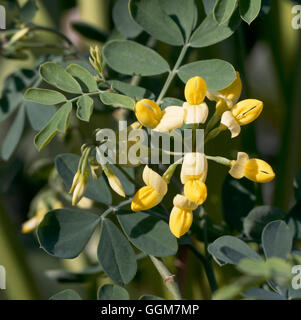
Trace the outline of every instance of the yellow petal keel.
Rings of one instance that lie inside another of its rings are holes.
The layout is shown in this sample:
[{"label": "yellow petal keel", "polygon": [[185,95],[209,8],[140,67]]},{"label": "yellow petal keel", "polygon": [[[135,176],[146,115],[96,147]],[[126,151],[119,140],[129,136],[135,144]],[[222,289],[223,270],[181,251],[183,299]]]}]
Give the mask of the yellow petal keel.
[{"label": "yellow petal keel", "polygon": [[252,159],[247,162],[244,173],[247,178],[255,182],[264,183],[270,182],[271,181],[275,178],[275,174],[272,168],[269,164],[262,160],[258,159]]},{"label": "yellow petal keel", "polygon": [[154,101],[148,99],[144,99],[139,101],[138,101],[136,105],[135,106],[135,114],[139,122],[144,126],[148,128],[153,129],[158,126],[163,116],[163,114],[160,108]]},{"label": "yellow petal keel", "polygon": [[204,100],[206,94],[207,88],[206,82],[203,78],[196,76],[197,77],[190,78],[186,84],[185,89],[185,97],[187,102],[191,105],[200,105]]},{"label": "yellow petal keel", "polygon": [[205,183],[198,179],[192,179],[185,183],[184,188],[184,195],[191,201],[199,205],[201,205],[206,201],[207,197],[207,188]]}]

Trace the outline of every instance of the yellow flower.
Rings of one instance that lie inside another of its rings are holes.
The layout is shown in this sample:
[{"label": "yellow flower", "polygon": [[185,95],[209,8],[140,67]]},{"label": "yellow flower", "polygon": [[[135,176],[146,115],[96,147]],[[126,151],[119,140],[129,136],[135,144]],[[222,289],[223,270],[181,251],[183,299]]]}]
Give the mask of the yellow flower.
[{"label": "yellow flower", "polygon": [[135,113],[138,120],[142,125],[148,128],[153,129],[158,126],[163,116],[163,113],[160,108],[154,101],[148,99],[145,99],[138,101],[135,106]]},{"label": "yellow flower", "polygon": [[194,77],[189,79],[185,87],[185,97],[187,102],[183,103],[184,113],[184,124],[202,124],[206,122],[209,112],[207,104],[203,102],[206,94],[207,88],[206,83],[203,78],[199,77]]},{"label": "yellow flower", "polygon": [[263,109],[263,102],[259,100],[253,99],[248,99],[239,102],[233,107],[231,111],[227,111],[223,113],[221,120],[221,124],[229,129],[231,133],[232,138],[238,136],[241,130],[240,126],[246,125],[254,121],[258,118],[261,113]]},{"label": "yellow flower", "polygon": [[193,220],[193,215],[192,211],[196,209],[197,209],[198,205],[195,203],[186,198],[185,196],[181,195],[177,195],[174,199],[173,203],[174,207],[171,212],[170,217],[169,224],[171,232],[178,238],[179,238],[185,234],[190,228]]},{"label": "yellow flower", "polygon": [[134,197],[132,201],[131,206],[132,211],[142,211],[150,209],[154,207],[160,203],[167,192],[168,188],[167,183],[160,175],[151,169],[146,165],[143,172],[143,180],[146,186],[138,190]]},{"label": "yellow flower", "polygon": [[200,179],[203,181],[205,181],[207,177],[208,166],[208,162],[206,157],[204,153],[186,153],[184,157],[184,158],[181,171],[181,182],[184,184],[190,180],[193,179]]},{"label": "yellow flower", "polygon": [[199,179],[192,179],[185,183],[184,188],[184,194],[189,200],[198,204],[199,205],[201,205],[206,201],[207,197],[207,188],[205,183]]},{"label": "yellow flower", "polygon": [[207,198],[207,188],[205,183],[207,176],[208,166],[208,162],[206,156],[202,153],[189,153],[185,154],[181,172],[181,181],[184,185],[184,195],[191,201],[199,205],[203,204]]},{"label": "yellow flower", "polygon": [[272,168],[269,164],[262,160],[258,159],[249,159],[249,156],[243,152],[239,152],[236,161],[232,161],[232,166],[229,172],[232,177],[239,179],[245,177],[252,181],[256,182],[263,183],[269,182],[273,180],[275,176],[275,174]]},{"label": "yellow flower", "polygon": [[218,102],[222,100],[225,101],[228,107],[232,109],[233,105],[237,103],[240,97],[242,90],[242,84],[239,72],[236,72],[236,79],[227,88],[223,89],[218,92],[211,90],[207,90],[207,94],[208,99]]},{"label": "yellow flower", "polygon": [[197,77],[190,78],[186,84],[185,89],[185,97],[187,102],[191,105],[200,105],[204,100],[206,94],[207,88],[206,82],[205,82],[203,78],[196,76]]},{"label": "yellow flower", "polygon": [[184,111],[182,107],[176,106],[168,106],[163,112],[160,108],[154,101],[148,99],[144,99],[136,103],[135,109],[135,113],[138,120],[142,125],[148,128],[153,129],[158,132],[166,132],[182,127],[184,119]]}]

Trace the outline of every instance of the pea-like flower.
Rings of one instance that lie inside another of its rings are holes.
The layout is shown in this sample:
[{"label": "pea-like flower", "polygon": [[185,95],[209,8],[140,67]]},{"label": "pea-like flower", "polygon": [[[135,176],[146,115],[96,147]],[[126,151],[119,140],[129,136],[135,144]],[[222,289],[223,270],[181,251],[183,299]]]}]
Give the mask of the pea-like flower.
[{"label": "pea-like flower", "polygon": [[216,102],[225,101],[228,107],[228,108],[232,108],[238,101],[241,95],[242,89],[242,84],[239,72],[236,72],[236,79],[227,87],[217,92],[218,91],[209,90],[208,88],[206,95],[209,100],[216,101]]},{"label": "pea-like flower", "polygon": [[206,94],[207,87],[205,81],[200,77],[192,77],[187,83],[185,87],[185,97],[187,101],[183,105],[182,107],[176,106],[169,106],[162,111],[157,103],[148,99],[139,100],[135,106],[135,113],[138,120],[142,125],[148,128],[153,129],[158,132],[167,132],[182,127],[184,123],[187,124],[201,124],[206,122],[209,113],[207,104],[203,102]]},{"label": "pea-like flower", "polygon": [[132,201],[131,206],[132,211],[142,211],[150,209],[158,205],[162,201],[168,190],[167,182],[157,173],[151,169],[147,166],[145,166],[142,177],[144,182],[146,185],[138,190],[134,197]]},{"label": "pea-like flower", "polygon": [[185,124],[202,124],[206,122],[209,112],[207,104],[204,101],[206,95],[207,87],[205,80],[202,78],[197,76],[197,77],[190,78],[186,84],[185,89],[185,97],[187,102],[184,103],[183,106],[185,112],[184,115],[184,120]]},{"label": "pea-like flower", "polygon": [[187,153],[184,158],[181,173],[181,181],[184,185],[184,195],[191,201],[199,205],[203,204],[207,198],[207,188],[205,183],[207,176],[208,166],[208,162],[206,156],[202,153]]},{"label": "pea-like flower", "polygon": [[263,102],[259,100],[253,99],[248,99],[239,102],[229,111],[224,112],[221,119],[221,125],[222,125],[229,129],[231,133],[231,137],[233,138],[239,135],[241,130],[241,126],[246,125],[254,121],[258,118],[261,113],[263,109]]},{"label": "pea-like flower", "polygon": [[173,201],[174,207],[171,212],[169,222],[170,229],[173,234],[178,238],[179,238],[185,234],[190,228],[193,220],[193,210],[197,209],[198,205],[195,203],[191,201],[186,197],[182,195],[177,195],[174,199]]},{"label": "pea-like flower", "polygon": [[243,152],[238,152],[237,160],[231,161],[231,168],[229,172],[232,177],[239,179],[245,177],[252,181],[256,182],[263,183],[269,182],[273,180],[275,176],[275,174],[272,168],[269,164],[262,160],[258,159],[249,159],[249,156]]},{"label": "pea-like flower", "polygon": [[154,130],[160,132],[165,132],[182,127],[184,115],[184,111],[182,107],[174,106],[167,107],[164,111],[161,110],[157,103],[148,99],[144,99],[137,102],[135,106],[135,113],[138,120],[142,125],[146,127]]}]

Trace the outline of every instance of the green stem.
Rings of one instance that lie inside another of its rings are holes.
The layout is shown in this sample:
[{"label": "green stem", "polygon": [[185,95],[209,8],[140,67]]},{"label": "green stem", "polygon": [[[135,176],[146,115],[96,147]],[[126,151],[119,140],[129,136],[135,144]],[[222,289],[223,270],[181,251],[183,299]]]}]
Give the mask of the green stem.
[{"label": "green stem", "polygon": [[177,281],[175,280],[174,275],[172,275],[161,259],[159,259],[153,256],[149,255],[150,258],[156,268],[161,276],[163,280],[165,285],[173,296],[174,300],[182,300],[182,298]]},{"label": "green stem", "polygon": [[215,156],[217,157],[209,156],[206,155],[206,157],[207,159],[215,162],[219,164],[221,164],[227,166],[231,166],[231,160],[228,159],[223,157]]},{"label": "green stem", "polygon": [[189,44],[186,43],[183,47],[181,51],[177,61],[172,71],[170,71],[169,75],[161,91],[157,100],[157,104],[160,104],[165,96],[168,89],[169,89],[170,85],[178,71],[178,69],[182,62],[184,58],[188,48],[189,48]]},{"label": "green stem", "polygon": [[212,265],[210,260],[206,258],[192,245],[188,245],[189,248],[194,254],[202,263],[204,267],[205,271],[208,281],[210,287],[213,294],[218,288],[217,281],[216,281]]}]

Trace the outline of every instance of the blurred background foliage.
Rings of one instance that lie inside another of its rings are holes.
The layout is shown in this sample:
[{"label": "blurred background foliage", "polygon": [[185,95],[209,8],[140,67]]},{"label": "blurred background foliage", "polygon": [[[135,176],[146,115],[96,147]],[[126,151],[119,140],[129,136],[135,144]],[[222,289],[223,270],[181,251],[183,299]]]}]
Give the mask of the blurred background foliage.
[{"label": "blurred background foliage", "polygon": [[[232,141],[219,137],[214,144],[209,144],[206,151],[209,155],[221,154],[229,158],[236,158],[236,151],[243,150],[270,163],[276,173],[276,178],[273,183],[255,187],[257,205],[267,204],[276,206],[287,212],[294,204],[293,180],[301,166],[301,132],[300,128],[301,110],[300,104],[301,96],[301,30],[294,30],[291,26],[293,16],[291,10],[295,2],[287,0],[272,0],[271,9],[265,8],[268,12],[263,13],[249,26],[243,22],[234,35],[225,41],[209,47],[191,50],[187,56],[186,62],[212,58],[218,58],[228,61],[241,73],[244,89],[243,98],[250,97],[264,101],[264,111],[260,119],[245,129],[239,138]],[[6,265],[10,290],[0,292],[0,299],[26,299],[47,298],[60,290],[67,288],[74,288],[85,298],[96,298],[96,289],[100,284],[109,283],[110,279],[90,277],[88,282],[80,283],[86,275],[79,276],[75,284],[70,273],[83,270],[88,264],[87,257],[82,255],[73,260],[61,260],[50,256],[40,249],[34,235],[21,235],[21,225],[26,220],[32,199],[47,185],[48,175],[57,154],[68,152],[78,153],[83,140],[76,129],[70,130],[65,138],[58,136],[55,141],[40,153],[36,151],[33,142],[34,132],[27,121],[18,146],[9,161],[0,160],[0,265]],[[102,45],[109,37],[122,38],[126,37],[115,27],[113,10],[116,0],[37,0],[38,9],[33,20],[34,24],[53,29],[69,38],[80,51],[81,56],[86,59],[89,45],[94,44]],[[203,267],[195,257],[184,248],[179,251],[175,261],[170,261],[169,266],[178,277],[179,283],[184,296],[193,299],[205,299],[211,297]],[[39,59],[46,54],[59,54],[64,43],[63,37],[52,32],[41,32],[36,35],[32,42],[47,44],[26,51],[26,59],[16,60],[0,55],[0,90],[8,74],[21,69],[33,69]],[[209,196],[205,207],[211,219],[223,225],[222,205],[230,207],[235,205],[235,198],[231,204],[222,204],[222,199],[228,199],[226,185],[232,182],[228,180],[223,181],[227,174],[227,169],[210,162],[208,182]],[[126,287],[134,299],[148,292],[168,299],[169,295],[158,274],[154,272],[150,261],[144,259],[139,262],[137,277]],[[230,265],[221,268],[214,266],[219,284],[229,284],[240,273]],[[172,65],[177,57],[179,49],[159,42],[151,45]],[[150,78],[143,78],[140,85],[157,94],[162,86],[165,76]],[[93,127],[111,127],[115,125],[111,113],[101,113],[93,116]],[[180,80],[175,80],[167,95],[183,99],[183,86]],[[0,136],[1,146],[16,115],[0,123]],[[81,124],[80,132],[89,137],[90,124]],[[141,33],[136,40],[144,44],[148,41],[147,33]],[[197,0],[199,16],[204,18],[204,11],[201,0]],[[8,25],[13,21],[14,13],[12,9],[7,16]],[[226,216],[226,220],[231,216],[231,208]],[[12,1],[0,1],[1,5]]]}]

